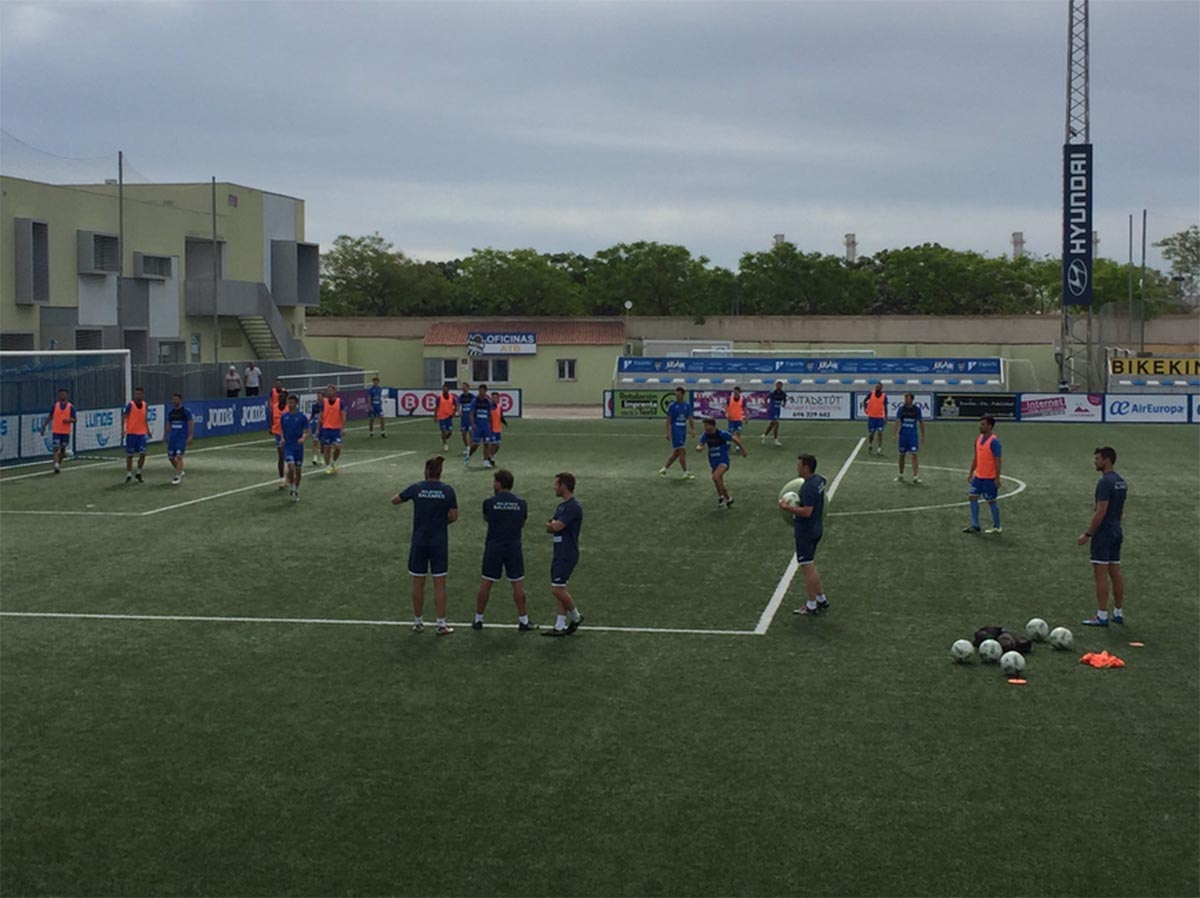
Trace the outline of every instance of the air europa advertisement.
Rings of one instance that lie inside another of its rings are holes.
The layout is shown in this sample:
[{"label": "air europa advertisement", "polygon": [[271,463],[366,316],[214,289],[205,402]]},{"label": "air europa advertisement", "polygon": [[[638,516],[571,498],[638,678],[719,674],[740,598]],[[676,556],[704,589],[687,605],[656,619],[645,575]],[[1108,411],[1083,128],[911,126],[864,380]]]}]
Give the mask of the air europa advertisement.
[{"label": "air europa advertisement", "polygon": [[1188,420],[1190,397],[1183,395],[1108,394],[1105,398],[1105,421],[1109,423],[1186,423]]}]

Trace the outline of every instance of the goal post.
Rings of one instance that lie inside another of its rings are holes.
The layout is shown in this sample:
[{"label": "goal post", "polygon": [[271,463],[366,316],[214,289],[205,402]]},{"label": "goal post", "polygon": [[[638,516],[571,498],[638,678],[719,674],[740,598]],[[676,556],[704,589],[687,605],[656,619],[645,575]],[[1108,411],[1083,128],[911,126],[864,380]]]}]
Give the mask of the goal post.
[{"label": "goal post", "polygon": [[132,366],[130,349],[98,350],[0,351],[0,462],[43,457],[51,455],[50,429],[43,436],[41,428],[61,389],[66,389],[76,412],[77,422],[73,432],[73,451],[84,452],[119,448],[121,430],[120,413],[132,395]]}]

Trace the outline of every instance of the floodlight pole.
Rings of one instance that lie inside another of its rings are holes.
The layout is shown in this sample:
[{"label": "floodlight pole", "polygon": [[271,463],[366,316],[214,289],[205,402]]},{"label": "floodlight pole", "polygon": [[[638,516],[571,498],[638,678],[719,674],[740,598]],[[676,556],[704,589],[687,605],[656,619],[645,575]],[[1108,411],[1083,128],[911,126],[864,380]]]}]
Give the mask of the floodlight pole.
[{"label": "floodlight pole", "polygon": [[214,363],[219,364],[219,353],[220,337],[218,303],[219,291],[218,276],[219,272],[218,257],[216,195],[216,183],[215,176],[211,178],[211,234],[212,276],[213,327]]}]

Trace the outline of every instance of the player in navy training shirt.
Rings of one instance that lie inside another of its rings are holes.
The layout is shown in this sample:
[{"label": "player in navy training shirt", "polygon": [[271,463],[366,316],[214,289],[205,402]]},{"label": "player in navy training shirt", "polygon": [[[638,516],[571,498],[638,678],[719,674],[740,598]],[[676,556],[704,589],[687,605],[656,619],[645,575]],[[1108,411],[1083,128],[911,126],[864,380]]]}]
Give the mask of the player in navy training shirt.
[{"label": "player in navy training shirt", "polygon": [[412,500],[414,506],[413,527],[408,565],[409,572],[412,577],[413,629],[418,632],[423,629],[423,614],[426,574],[433,576],[435,609],[437,616],[437,636],[445,636],[453,632],[446,619],[448,558],[448,525],[458,520],[457,494],[450,485],[440,481],[445,458],[436,455],[425,463],[425,480],[410,485],[391,499],[393,505]]},{"label": "player in navy training shirt", "polygon": [[731,508],[734,502],[725,485],[724,476],[730,466],[729,443],[734,443],[740,450],[743,456],[748,455],[738,435],[717,429],[715,418],[704,418],[704,430],[695,451],[702,451],[707,448],[708,459],[712,473],[712,479],[718,495],[718,508]]},{"label": "player in navy training shirt", "polygon": [[579,560],[579,550],[578,545],[583,516],[582,506],[574,496],[576,481],[574,475],[568,472],[561,472],[555,476],[554,491],[561,500],[545,529],[553,537],[553,552],[551,566],[551,590],[557,602],[557,613],[555,629],[542,631],[544,636],[564,637],[575,632],[583,619],[568,588],[569,579]]},{"label": "player in navy training shirt", "polygon": [[675,390],[675,401],[668,406],[666,417],[666,438],[672,448],[671,453],[659,472],[660,477],[666,477],[668,469],[677,458],[684,478],[693,480],[695,475],[687,471],[686,444],[689,437],[694,437],[693,405],[685,401],[685,390],[678,386]]},{"label": "player in navy training shirt", "polygon": [[904,394],[903,404],[898,408],[895,421],[894,434],[897,440],[899,472],[896,481],[903,482],[904,476],[906,455],[912,454],[913,483],[920,484],[918,455],[920,445],[925,439],[925,428],[921,410],[914,400],[914,394],[910,392]]},{"label": "player in navy training shirt", "polygon": [[783,381],[776,381],[774,389],[768,396],[769,423],[760,440],[764,445],[767,436],[774,435],[774,445],[779,446],[783,445],[779,439],[779,424],[782,414],[783,407],[787,404],[788,397],[783,388]]},{"label": "player in navy training shirt", "polygon": [[172,393],[172,405],[166,412],[166,437],[168,458],[175,471],[175,475],[171,481],[172,485],[179,485],[185,475],[184,466],[184,456],[187,446],[192,443],[194,436],[194,420],[191,412],[183,404],[182,394]]},{"label": "player in navy training shirt", "polygon": [[524,582],[524,561],[522,543],[522,531],[528,515],[527,501],[512,492],[514,478],[511,472],[500,468],[493,476],[493,496],[484,500],[482,507],[483,518],[488,524],[482,563],[481,581],[477,598],[475,619],[471,627],[476,630],[483,630],[484,613],[490,596],[491,587],[504,573],[512,585],[513,597],[518,614],[518,631],[525,632],[539,628],[528,618]]},{"label": "player in navy training shirt", "polygon": [[305,434],[308,429],[309,422],[307,417],[299,411],[298,398],[295,394],[288,394],[286,401],[286,410],[280,417],[280,427],[282,443],[283,458],[287,467],[286,480],[289,487],[289,492],[293,502],[299,502],[299,490],[304,459]]},{"label": "player in navy training shirt", "polygon": [[461,391],[458,397],[458,404],[461,415],[460,428],[464,450],[464,457],[468,457],[471,449],[472,420],[470,412],[470,405],[474,398],[469,382],[463,382]]},{"label": "player in navy training shirt", "polygon": [[1097,611],[1095,617],[1082,621],[1085,625],[1107,627],[1110,620],[1108,609],[1109,579],[1112,585],[1113,606],[1111,621],[1118,624],[1124,623],[1123,607],[1124,586],[1120,555],[1123,538],[1122,519],[1127,493],[1127,483],[1114,469],[1117,454],[1113,448],[1108,446],[1095,449],[1093,458],[1095,469],[1102,475],[1095,489],[1095,510],[1087,530],[1076,540],[1080,546],[1091,540],[1091,560],[1093,571]]},{"label": "player in navy training shirt", "polygon": [[829,605],[815,563],[815,552],[823,534],[823,516],[825,501],[826,480],[816,473],[817,459],[809,454],[801,454],[797,461],[797,474],[805,479],[796,505],[789,505],[784,499],[779,501],[780,507],[794,514],[793,522],[797,561],[804,575],[807,598],[806,604],[794,610],[794,614],[810,616],[829,609]]},{"label": "player in navy training shirt", "polygon": [[[492,435],[491,420],[492,399],[489,397],[487,384],[479,384],[478,393],[471,399],[468,407],[469,415],[472,424],[469,447],[463,458],[464,465],[469,465],[471,457],[480,446],[489,441]],[[487,449],[484,453],[486,461]]]},{"label": "player in navy training shirt", "polygon": [[368,388],[369,410],[368,414],[369,428],[369,437],[374,437],[374,423],[377,418],[380,424],[380,433],[381,439],[386,438],[385,423],[383,412],[383,390],[381,386],[380,377],[372,377],[372,386]]},{"label": "player in navy training shirt", "polygon": [[323,397],[318,394],[311,406],[309,416],[309,428],[311,432],[313,453],[312,464],[316,465],[324,463],[320,441],[320,420],[323,403]]}]

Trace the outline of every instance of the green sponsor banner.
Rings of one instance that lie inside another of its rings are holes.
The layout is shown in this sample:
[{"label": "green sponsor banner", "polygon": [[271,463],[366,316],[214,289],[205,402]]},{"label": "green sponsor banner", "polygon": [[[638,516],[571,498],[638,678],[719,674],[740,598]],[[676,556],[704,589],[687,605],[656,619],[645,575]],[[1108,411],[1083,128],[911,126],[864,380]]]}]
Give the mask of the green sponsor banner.
[{"label": "green sponsor banner", "polygon": [[611,393],[612,416],[618,418],[660,418],[665,416],[668,407],[675,399],[673,392],[640,390],[616,390]]}]

